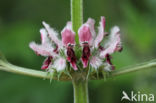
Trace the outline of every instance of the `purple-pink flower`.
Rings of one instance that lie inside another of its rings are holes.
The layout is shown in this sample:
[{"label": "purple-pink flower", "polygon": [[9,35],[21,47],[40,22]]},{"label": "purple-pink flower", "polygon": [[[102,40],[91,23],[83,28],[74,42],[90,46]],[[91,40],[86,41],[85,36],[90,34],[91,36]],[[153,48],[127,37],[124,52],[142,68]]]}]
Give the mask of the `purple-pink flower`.
[{"label": "purple-pink flower", "polygon": [[[40,30],[41,36],[41,44],[36,44],[35,42],[31,42],[29,46],[30,46],[30,48],[34,50],[36,54],[47,57],[43,63],[41,69],[54,69],[59,72],[65,70],[65,68],[68,68],[67,63],[69,63],[71,67],[75,70],[77,70],[90,67],[96,70],[100,67],[103,67],[104,70],[109,71],[113,70],[114,68],[113,64],[111,62],[111,57],[110,55],[116,51],[121,51],[122,49],[120,37],[120,30],[118,26],[116,26],[112,28],[108,39],[104,41],[104,38],[108,35],[105,31],[105,17],[101,17],[101,22],[100,20],[97,34],[95,31],[95,26],[94,28],[95,21],[89,17],[88,21],[81,26],[78,31],[79,41],[80,44],[76,44],[75,39],[75,35],[78,35],[73,31],[72,26],[72,22],[67,22],[66,26],[64,28],[61,32],[61,35],[62,39],[58,38],[59,34],[45,22],[43,22],[44,27],[46,27]],[[80,46],[78,48],[78,52],[81,52],[81,58],[76,57],[76,46]],[[79,62],[80,60],[83,66],[81,68],[81,65],[77,63]]]}]

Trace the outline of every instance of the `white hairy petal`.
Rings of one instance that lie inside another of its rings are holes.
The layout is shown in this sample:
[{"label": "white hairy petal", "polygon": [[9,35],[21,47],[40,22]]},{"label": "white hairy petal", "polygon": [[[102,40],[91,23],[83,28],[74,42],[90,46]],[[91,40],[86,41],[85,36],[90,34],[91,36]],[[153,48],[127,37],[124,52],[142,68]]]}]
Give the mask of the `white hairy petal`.
[{"label": "white hairy petal", "polygon": [[93,38],[96,36],[95,27],[94,28],[95,22],[95,20],[91,18],[88,18],[87,23],[89,25],[91,33]]},{"label": "white hairy petal", "polygon": [[53,65],[52,67],[55,68],[59,73],[59,71],[63,71],[66,67],[66,60],[63,58],[60,58],[56,59],[56,60]]},{"label": "white hairy petal", "polygon": [[98,33],[97,37],[95,38],[94,43],[95,48],[98,48],[99,44],[103,39],[106,34],[104,31],[105,25],[105,17],[101,17],[101,21],[99,22]]},{"label": "white hairy petal", "polygon": [[29,45],[29,47],[33,50],[38,54],[44,56],[53,56],[54,57],[58,55],[52,51],[54,50],[51,45],[47,44],[42,45],[44,44],[40,45],[35,43],[36,42],[31,42]]},{"label": "white hairy petal", "polygon": [[57,44],[60,49],[62,46],[62,42],[58,39],[57,35],[58,37],[58,33],[46,23],[44,22],[42,22],[49,35],[49,36],[51,39],[53,41]]},{"label": "white hairy petal", "polygon": [[105,49],[100,53],[100,57],[105,58],[105,57],[107,54],[111,54],[115,52],[116,51],[117,51],[121,48],[120,33],[119,34],[120,30],[119,27],[116,26],[111,29],[111,33],[110,37],[108,41],[105,45],[104,47]]},{"label": "white hairy petal", "polygon": [[102,60],[99,58],[95,56],[93,56],[90,61],[90,63],[93,68],[98,69],[102,64]]},{"label": "white hairy petal", "polygon": [[40,28],[41,39],[41,43],[43,44],[51,42],[49,40],[47,31],[43,28],[41,30]]}]

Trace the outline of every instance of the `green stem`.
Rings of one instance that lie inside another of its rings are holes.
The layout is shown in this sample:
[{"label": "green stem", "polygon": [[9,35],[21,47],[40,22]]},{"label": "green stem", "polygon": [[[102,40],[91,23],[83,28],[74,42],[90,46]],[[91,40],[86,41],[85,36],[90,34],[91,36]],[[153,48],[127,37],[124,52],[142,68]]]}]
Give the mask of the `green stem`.
[{"label": "green stem", "polygon": [[[48,79],[52,79],[51,78],[55,80],[58,80],[57,74],[56,76],[54,71],[54,76],[53,74],[49,75],[47,74],[49,73],[45,72],[33,69],[27,68],[22,67],[11,64],[8,62],[0,60],[0,70],[6,71],[9,72],[23,75],[35,77]],[[72,79],[67,75],[63,74],[61,75],[59,80],[64,81],[68,81]]]},{"label": "green stem", "polygon": [[[46,72],[41,71],[28,68],[20,67],[9,63],[2,60],[0,60],[0,70],[14,73],[24,75],[35,77],[44,78],[50,79],[51,77],[52,76],[46,74],[48,73]],[[134,72],[145,70],[152,69],[156,69],[156,60],[151,60],[151,61],[143,63],[138,64],[133,66],[125,67],[124,68],[113,71],[107,78],[119,76]],[[64,74],[61,75],[59,80],[64,81],[70,81],[71,79],[68,75]],[[90,80],[94,80],[103,79],[103,77],[97,77],[97,73],[93,73],[95,74],[91,74],[89,77]],[[57,75],[54,75],[53,78],[54,80],[58,80],[58,79]]]},{"label": "green stem", "polygon": [[76,44],[79,44],[78,30],[81,25],[82,25],[83,21],[83,0],[71,0],[71,15],[72,27],[75,32],[76,32],[75,41],[76,39]]},{"label": "green stem", "polygon": [[122,68],[117,71],[114,71],[112,75],[113,76],[117,76],[130,73],[133,72],[135,72],[143,70],[152,69],[153,68],[154,69],[155,68],[156,70],[156,60],[150,60],[152,61],[142,63],[135,65],[127,67]]},{"label": "green stem", "polygon": [[88,94],[88,81],[86,80],[72,80],[74,92],[74,103],[89,103]]}]

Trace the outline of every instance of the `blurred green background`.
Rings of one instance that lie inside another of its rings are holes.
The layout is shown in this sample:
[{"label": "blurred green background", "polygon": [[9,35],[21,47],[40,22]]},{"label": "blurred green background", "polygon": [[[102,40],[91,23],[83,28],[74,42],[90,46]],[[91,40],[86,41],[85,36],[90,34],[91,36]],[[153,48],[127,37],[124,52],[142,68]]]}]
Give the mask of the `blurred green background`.
[{"label": "blurred green background", "polygon": [[[70,20],[70,0],[0,0],[0,49],[5,55],[8,60],[12,63],[21,66],[25,67],[32,68],[39,70],[44,58],[39,56],[36,56],[32,50],[28,46],[29,42],[33,41],[40,42],[40,38],[39,29],[43,27],[40,23],[44,20],[60,32],[68,20]],[[150,60],[156,57],[156,0],[84,0],[84,21],[86,21],[88,17],[92,17],[97,21],[96,24],[97,26],[101,16],[105,16],[107,21],[106,22],[106,31],[110,32],[109,31],[112,26],[117,25],[121,27],[122,40],[124,47],[123,53],[117,53],[113,54],[113,62],[117,69],[119,69],[125,66],[136,64],[141,62]],[[62,82],[54,81],[50,84],[49,80],[40,79],[36,78],[18,75],[1,71],[0,72],[0,103],[73,103],[73,93],[72,86],[70,82]],[[103,80],[99,81],[89,81],[89,89],[90,103],[121,103],[122,91],[124,90],[130,94],[130,91],[145,93],[152,93],[156,95],[156,70],[146,70],[140,72],[129,74],[115,78],[110,79],[105,82]]]}]

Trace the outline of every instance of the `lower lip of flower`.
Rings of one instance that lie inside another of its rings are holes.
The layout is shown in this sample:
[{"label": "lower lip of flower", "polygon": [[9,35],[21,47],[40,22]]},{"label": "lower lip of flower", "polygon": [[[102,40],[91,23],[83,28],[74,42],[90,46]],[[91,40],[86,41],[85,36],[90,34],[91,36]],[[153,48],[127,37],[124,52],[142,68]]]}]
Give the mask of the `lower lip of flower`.
[{"label": "lower lip of flower", "polygon": [[88,43],[84,43],[86,44],[83,44],[83,52],[82,57],[83,67],[86,68],[87,67],[89,58],[91,54],[90,53],[90,49]]},{"label": "lower lip of flower", "polygon": [[43,68],[43,70],[48,68],[50,63],[51,63],[52,57],[53,56],[49,56],[44,62],[41,68],[42,70]]},{"label": "lower lip of flower", "polygon": [[77,60],[76,59],[75,53],[72,47],[70,46],[68,46],[67,49],[67,59],[71,64],[74,69],[77,70],[76,63]]}]

